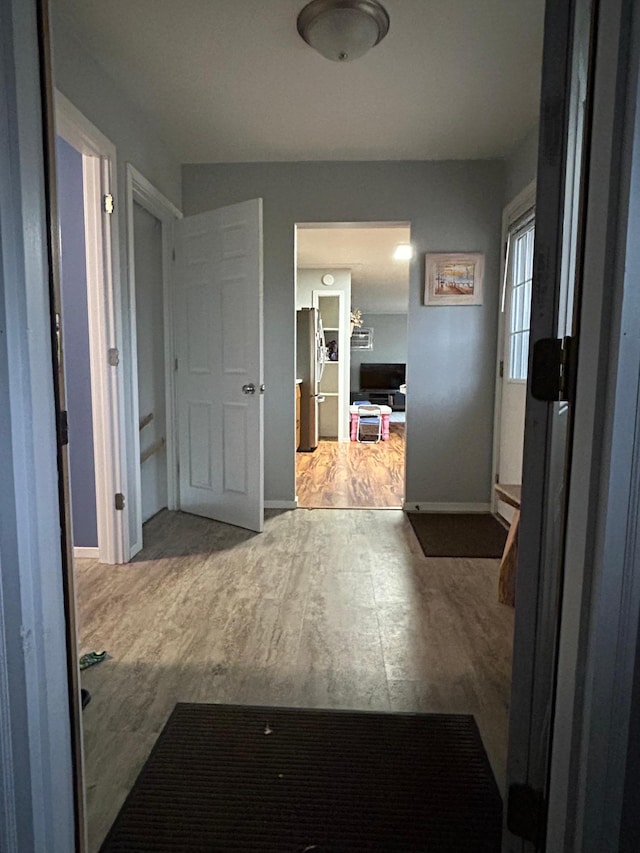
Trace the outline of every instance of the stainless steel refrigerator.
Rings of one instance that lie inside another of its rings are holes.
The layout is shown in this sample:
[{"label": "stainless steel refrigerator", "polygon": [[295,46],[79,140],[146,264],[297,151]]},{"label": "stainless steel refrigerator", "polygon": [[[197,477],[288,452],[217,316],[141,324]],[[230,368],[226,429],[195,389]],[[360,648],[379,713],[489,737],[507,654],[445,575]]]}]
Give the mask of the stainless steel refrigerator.
[{"label": "stainless steel refrigerator", "polygon": [[318,308],[304,308],[297,311],[297,378],[301,380],[300,443],[298,451],[313,451],[318,445],[319,414],[317,409],[323,400],[319,390],[326,359],[326,351],[323,328]]}]

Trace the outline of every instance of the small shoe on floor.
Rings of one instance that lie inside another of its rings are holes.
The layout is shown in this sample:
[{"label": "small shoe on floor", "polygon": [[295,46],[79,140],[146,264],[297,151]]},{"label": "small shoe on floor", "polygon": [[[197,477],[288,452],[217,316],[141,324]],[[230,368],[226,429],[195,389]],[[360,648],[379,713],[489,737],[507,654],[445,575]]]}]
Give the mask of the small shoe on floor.
[{"label": "small shoe on floor", "polygon": [[79,664],[80,670],[83,670],[104,661],[108,656],[106,649],[105,651],[99,652],[92,651],[85,654],[80,657]]}]

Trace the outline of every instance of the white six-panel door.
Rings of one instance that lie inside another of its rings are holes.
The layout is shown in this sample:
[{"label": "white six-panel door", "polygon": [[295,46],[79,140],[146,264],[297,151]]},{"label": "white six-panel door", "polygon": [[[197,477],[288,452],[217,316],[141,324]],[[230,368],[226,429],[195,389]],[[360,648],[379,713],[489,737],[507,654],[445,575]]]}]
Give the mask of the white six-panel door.
[{"label": "white six-panel door", "polygon": [[257,199],[182,219],[176,223],[175,342],[177,361],[176,387],[179,454],[179,497],[181,510],[257,531],[264,529],[263,442],[262,200]]}]

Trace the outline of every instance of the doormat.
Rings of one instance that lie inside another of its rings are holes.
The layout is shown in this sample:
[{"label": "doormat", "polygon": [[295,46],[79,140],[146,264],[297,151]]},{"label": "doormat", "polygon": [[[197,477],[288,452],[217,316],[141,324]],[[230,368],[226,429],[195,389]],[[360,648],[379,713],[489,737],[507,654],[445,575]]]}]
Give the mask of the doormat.
[{"label": "doormat", "polygon": [[474,718],[467,715],[405,714],[215,705],[177,704],[101,848],[101,853],[168,851],[272,851],[276,853],[353,853],[357,851],[470,851],[500,851],[502,802]]},{"label": "doormat", "polygon": [[408,517],[425,556],[431,557],[498,558],[502,556],[508,532],[495,517],[487,513],[423,513],[407,512]]}]

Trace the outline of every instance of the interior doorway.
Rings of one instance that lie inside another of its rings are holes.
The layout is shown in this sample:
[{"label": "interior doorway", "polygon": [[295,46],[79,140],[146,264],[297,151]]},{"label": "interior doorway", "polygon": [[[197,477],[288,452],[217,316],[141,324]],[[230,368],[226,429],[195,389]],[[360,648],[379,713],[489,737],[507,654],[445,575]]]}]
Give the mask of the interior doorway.
[{"label": "interior doorway", "polygon": [[140,468],[141,490],[141,515],[143,524],[168,505],[168,472],[166,438],[167,410],[165,388],[166,383],[164,362],[165,348],[162,290],[162,222],[138,203],[133,203],[133,224],[136,290],[136,322],[139,428],[141,439]]},{"label": "interior doorway", "polygon": [[131,541],[129,559],[143,548],[143,523],[164,508],[177,509],[175,425],[175,407],[173,327],[171,304],[174,223],[182,216],[181,212],[136,169],[128,163],[126,178],[126,199],[128,236],[129,343],[134,368],[131,375],[131,421],[129,425],[133,452],[129,474],[131,485]]},{"label": "interior doorway", "polygon": [[297,321],[296,354],[296,489],[298,506],[305,508],[344,508],[395,509],[403,507],[405,488],[407,332],[410,257],[410,223],[376,223],[344,223],[298,224],[296,228],[296,299]]},{"label": "interior doorway", "polygon": [[61,280],[62,309],[56,318],[66,384],[70,391],[67,414],[71,483],[72,532],[75,556],[95,558],[106,564],[123,563],[128,553],[128,525],[117,506],[122,490],[124,450],[120,437],[124,424],[122,382],[115,368],[119,361],[119,333],[114,306],[118,289],[117,270],[117,240],[112,240],[112,231],[117,234],[111,189],[113,173],[116,167],[116,153],[114,145],[58,91],[55,98],[56,135],[56,156],[58,168],[57,205],[60,222]]},{"label": "interior doorway", "polygon": [[60,227],[60,248],[61,264],[60,275],[62,308],[61,331],[65,344],[65,387],[69,427],[71,436],[69,452],[70,491],[74,556],[78,558],[99,558],[96,481],[96,449],[94,436],[88,295],[85,235],[84,186],[82,154],[62,137],[58,136],[56,142],[58,212]]}]

